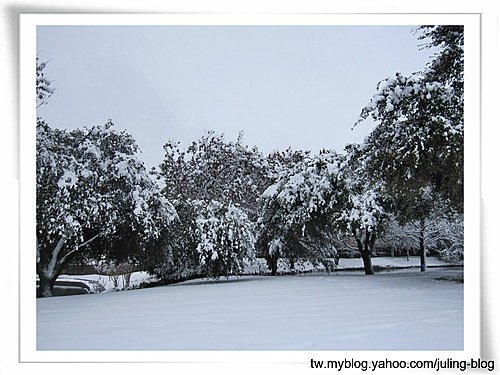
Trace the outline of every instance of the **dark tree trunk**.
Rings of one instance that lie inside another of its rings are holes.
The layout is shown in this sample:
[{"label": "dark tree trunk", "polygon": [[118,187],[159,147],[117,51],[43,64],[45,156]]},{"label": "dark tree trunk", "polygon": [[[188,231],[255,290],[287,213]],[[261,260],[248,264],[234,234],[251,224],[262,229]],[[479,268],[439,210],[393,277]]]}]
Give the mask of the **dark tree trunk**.
[{"label": "dark tree trunk", "polygon": [[290,271],[293,271],[291,272],[295,271],[295,263],[293,258],[290,258]]},{"label": "dark tree trunk", "polygon": [[424,232],[424,223],[425,222],[421,221],[421,226],[419,236],[419,250],[421,263],[420,268],[421,268],[421,272],[425,272],[426,270],[426,256],[424,238],[425,233]]},{"label": "dark tree trunk", "polygon": [[[61,236],[54,248],[47,249],[45,246],[43,249],[37,237],[37,249],[40,254],[40,258],[37,262],[37,273],[39,277],[39,296],[44,297],[49,297],[53,296],[53,290],[55,282],[64,269],[76,256],[79,249],[86,246],[102,235],[105,232],[100,232],[84,242],[79,244],[74,248],[64,254],[60,252],[66,245],[66,239],[70,232],[65,230],[65,234]],[[51,265],[51,259],[55,256],[54,264]],[[50,273],[48,271],[50,267]]]},{"label": "dark tree trunk", "polygon": [[370,234],[368,230],[366,230],[366,235],[364,243],[358,238],[356,238],[356,242],[363,261],[365,275],[374,275],[373,264],[372,266],[371,255],[371,251],[369,245],[369,239],[370,241],[369,234]]},{"label": "dark tree trunk", "polygon": [[362,255],[364,266],[365,275],[374,275],[374,272],[372,263],[371,258],[371,254],[368,252],[364,251],[361,255]]},{"label": "dark tree trunk", "polygon": [[37,295],[39,297],[52,297],[53,295],[53,290],[55,282],[57,278],[58,277],[48,277],[44,274],[43,273],[39,273],[39,287]]},{"label": "dark tree trunk", "polygon": [[375,233],[368,234],[370,233],[367,230],[367,242],[369,249],[370,252],[372,256],[377,254],[375,247],[376,237]]},{"label": "dark tree trunk", "polygon": [[276,276],[277,274],[277,261],[273,260],[271,270],[271,274],[272,276]]},{"label": "dark tree trunk", "polygon": [[[37,261],[37,273],[39,277],[39,288],[37,296],[42,297],[52,297],[53,293],[54,285],[58,277],[71,260],[74,259],[75,254],[69,254],[69,256],[65,256],[58,260],[54,266],[51,273],[47,272],[48,267],[49,268],[51,252],[48,256],[42,257],[38,263]],[[60,241],[62,246],[63,242]]]},{"label": "dark tree trunk", "polygon": [[277,275],[278,261],[278,257],[273,255],[269,255],[267,258],[267,263],[269,268],[270,268],[272,277]]},{"label": "dark tree trunk", "polygon": [[377,255],[377,254],[374,244],[375,246],[376,237],[374,233],[370,233],[367,229],[366,233],[367,237],[365,242],[372,256]]}]

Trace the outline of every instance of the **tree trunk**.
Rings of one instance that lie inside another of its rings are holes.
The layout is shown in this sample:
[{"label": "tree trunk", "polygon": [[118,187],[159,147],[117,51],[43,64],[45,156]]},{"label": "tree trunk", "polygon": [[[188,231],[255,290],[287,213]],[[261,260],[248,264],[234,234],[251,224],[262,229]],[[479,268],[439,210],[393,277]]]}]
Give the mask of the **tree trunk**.
[{"label": "tree trunk", "polygon": [[390,248],[391,252],[391,258],[394,258],[395,254],[395,246],[391,246]]},{"label": "tree trunk", "polygon": [[103,234],[105,232],[100,232],[91,238],[78,245],[69,251],[64,255],[61,254],[61,250],[66,246],[66,239],[70,232],[66,230],[65,232],[58,241],[54,248],[50,249],[45,248],[45,249],[40,248],[40,244],[37,237],[37,256],[38,260],[36,265],[39,278],[39,291],[38,295],[41,297],[49,297],[53,296],[53,289],[56,280],[66,266],[77,254],[80,248],[85,247]]},{"label": "tree trunk", "polygon": [[[37,273],[39,277],[39,290],[36,296],[43,297],[52,297],[54,285],[58,277],[66,266],[75,255],[75,253],[71,252],[59,259],[60,252],[64,245],[64,238],[63,236],[56,246],[49,254],[49,256],[41,256],[39,262],[37,262]],[[44,253],[42,250],[40,254]]]},{"label": "tree trunk", "polygon": [[421,226],[419,236],[419,248],[421,264],[420,266],[421,270],[421,272],[425,272],[427,267],[426,262],[426,255],[424,239],[424,223],[425,222],[421,221]]},{"label": "tree trunk", "polygon": [[53,290],[55,282],[57,278],[58,277],[48,277],[44,274],[43,273],[39,273],[39,286],[38,290],[37,297],[52,297],[53,295]]},{"label": "tree trunk", "polygon": [[272,277],[277,275],[278,261],[278,257],[273,255],[269,255],[267,258],[267,263],[269,268],[270,268]]},{"label": "tree trunk", "polygon": [[372,263],[371,258],[371,254],[367,251],[363,251],[361,254],[363,259],[365,275],[374,275],[374,272]]},{"label": "tree trunk", "polygon": [[118,288],[120,275],[110,275],[109,277],[113,284],[115,290],[116,290],[120,289]]},{"label": "tree trunk", "polygon": [[373,264],[372,266],[371,256],[371,252],[369,248],[369,233],[367,229],[366,231],[366,235],[364,243],[364,245],[359,238],[356,238],[356,242],[363,261],[365,275],[374,275]]},{"label": "tree trunk", "polygon": [[290,271],[293,272],[295,271],[295,263],[293,258],[290,258]]},{"label": "tree trunk", "polygon": [[271,270],[271,274],[272,276],[276,276],[277,274],[277,260],[274,260],[273,258]]},{"label": "tree trunk", "polygon": [[129,289],[130,285],[130,281],[132,273],[128,273],[123,275],[122,274],[123,280],[123,289],[125,290]]},{"label": "tree trunk", "polygon": [[370,235],[368,231],[367,232],[367,242],[369,249],[370,252],[372,256],[377,254],[375,246],[374,247],[376,240],[377,237],[376,237],[375,233],[372,232]]}]

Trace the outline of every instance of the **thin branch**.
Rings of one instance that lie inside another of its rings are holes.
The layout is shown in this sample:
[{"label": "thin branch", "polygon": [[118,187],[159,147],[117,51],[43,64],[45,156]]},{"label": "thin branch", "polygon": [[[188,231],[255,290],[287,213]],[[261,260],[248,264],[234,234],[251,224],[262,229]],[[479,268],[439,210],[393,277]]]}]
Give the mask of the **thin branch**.
[{"label": "thin branch", "polygon": [[357,250],[357,247],[354,247],[350,245],[343,239],[341,239],[337,236],[333,239],[335,240],[341,244],[343,245],[350,250]]},{"label": "thin branch", "polygon": [[80,250],[80,248],[81,248],[91,243],[92,242],[104,233],[104,231],[102,231],[83,243],[78,245],[72,250],[65,254],[66,255],[62,257],[59,263],[62,264],[71,256]]}]

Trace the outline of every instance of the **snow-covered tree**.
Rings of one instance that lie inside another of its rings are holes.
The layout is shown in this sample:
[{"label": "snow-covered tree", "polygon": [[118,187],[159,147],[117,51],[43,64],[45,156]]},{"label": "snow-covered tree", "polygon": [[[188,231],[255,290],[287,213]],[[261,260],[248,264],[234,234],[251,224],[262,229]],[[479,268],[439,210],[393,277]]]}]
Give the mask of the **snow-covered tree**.
[{"label": "snow-covered tree", "polygon": [[[430,40],[428,46],[438,47],[438,51],[423,71],[407,77],[398,73],[379,82],[377,90],[366,107],[362,109],[358,123],[370,117],[378,124],[365,141],[366,170],[369,175],[382,182],[384,191],[392,200],[392,211],[403,224],[409,222],[418,222],[422,231],[437,202],[446,200],[445,207],[451,211],[459,213],[463,210],[463,140],[464,132],[463,109],[463,26],[425,26],[418,29],[422,31],[421,39]],[[420,245],[422,263],[420,268],[425,271],[425,245],[423,241]],[[426,237],[422,233],[421,241]]]},{"label": "snow-covered tree", "polygon": [[436,250],[441,258],[450,261],[464,260],[464,219],[463,214],[459,214],[446,219],[442,219],[435,223],[434,222],[436,237]]},{"label": "snow-covered tree", "polygon": [[244,261],[252,261],[255,256],[254,252],[255,244],[254,225],[245,212],[231,203],[224,203],[213,200],[209,201],[187,199],[187,200],[176,204],[179,219],[169,227],[168,241],[164,243],[150,263],[150,271],[164,280],[174,281],[198,277],[209,277],[218,278],[222,276],[238,275],[243,271]]},{"label": "snow-covered tree", "polygon": [[235,142],[227,141],[223,135],[210,131],[197,140],[193,141],[186,149],[181,149],[179,142],[169,141],[164,145],[165,157],[160,167],[159,173],[164,180],[166,196],[171,199],[189,199],[209,201],[214,200],[221,202],[237,204],[250,213],[255,213],[258,197],[266,187],[267,160],[254,148],[250,148],[242,142],[242,133]]},{"label": "snow-covered tree", "polygon": [[457,106],[461,106],[459,102],[463,99],[464,87],[464,25],[426,25],[416,28],[420,33],[419,39],[424,41],[423,48],[437,48],[438,50],[429,63],[425,72],[430,81],[446,82],[451,85],[457,94]]},{"label": "snow-covered tree", "polygon": [[421,246],[424,246],[425,253],[433,252],[438,254],[442,258],[449,261],[463,260],[464,243],[463,226],[463,215],[459,214],[450,216],[443,215],[438,211],[432,213],[427,220],[421,222],[409,221],[402,224],[392,215],[381,238],[385,245],[405,251],[408,255],[410,251],[417,251],[422,254]]},{"label": "snow-covered tree", "polygon": [[146,270],[155,275],[162,281],[175,281],[188,279],[201,276],[200,263],[200,258],[198,252],[196,251],[198,243],[196,221],[198,217],[198,206],[195,201],[188,199],[180,199],[173,201],[178,218],[169,226],[167,235],[161,238],[151,249],[148,256],[140,263],[144,264]]},{"label": "snow-covered tree", "polygon": [[196,249],[199,255],[201,273],[205,276],[214,277],[234,275],[240,274],[243,269],[245,260],[250,260],[254,258],[254,252],[255,240],[253,224],[249,219],[245,212],[232,204],[223,204],[216,201],[212,201],[206,206],[200,207],[196,221],[196,237],[198,241]]},{"label": "snow-covered tree", "polygon": [[266,158],[267,162],[267,175],[269,179],[268,186],[275,182],[283,175],[287,173],[294,168],[297,164],[301,164],[310,158],[310,151],[295,150],[290,147],[285,150],[275,150],[269,153]]},{"label": "snow-covered tree", "polygon": [[344,185],[339,173],[342,157],[333,152],[325,151],[314,157],[309,158],[282,174],[274,184],[268,187],[261,197],[261,207],[258,225],[258,244],[266,250],[266,258],[272,274],[276,274],[278,258],[285,258],[290,260],[292,264],[296,261],[309,261],[315,264],[321,263],[328,267],[332,266],[330,259],[334,257],[336,251],[333,245],[333,226],[340,213],[339,207],[345,198]]},{"label": "snow-covered tree", "polygon": [[446,83],[428,81],[424,74],[405,77],[397,73],[394,77],[381,81],[378,86],[378,91],[371,100],[369,105],[363,109],[361,116],[362,120],[370,116],[379,123],[366,140],[367,152],[370,156],[367,164],[368,172],[385,182],[388,190],[398,195],[403,189],[416,191],[430,186],[436,192],[447,196],[460,209],[462,203],[463,183],[463,119],[458,118],[454,98],[455,92],[452,86]]},{"label": "snow-covered tree", "polygon": [[51,83],[46,77],[44,72],[47,62],[40,62],[37,55],[36,62],[36,100],[37,108],[44,104],[46,104],[54,92],[54,89]]},{"label": "snow-covered tree", "polygon": [[116,258],[119,262],[146,251],[148,242],[159,238],[166,225],[175,218],[175,209],[160,193],[159,189],[137,157],[137,145],[128,133],[114,131],[111,119],[105,125],[68,131],[50,128],[43,120],[38,119],[37,130],[36,192],[37,196],[37,271],[40,281],[40,288],[42,296],[50,296],[57,277],[68,263],[83,257],[94,258]]},{"label": "snow-covered tree", "polygon": [[345,193],[347,197],[343,206],[339,207],[340,211],[340,217],[337,221],[337,227],[343,230],[345,234],[352,236],[355,240],[359,251],[363,260],[365,274],[370,275],[374,274],[371,258],[375,242],[383,229],[386,218],[386,212],[384,208],[384,195],[382,187],[379,181],[375,180],[366,173],[366,168],[364,155],[365,151],[363,145],[353,144],[346,147],[347,154],[341,168],[342,173],[345,184]]},{"label": "snow-covered tree", "polygon": [[156,274],[165,279],[180,279],[199,276],[218,277],[241,273],[243,259],[254,257],[254,223],[257,212],[257,199],[268,183],[267,160],[254,148],[250,148],[242,142],[242,133],[235,142],[227,141],[223,135],[210,131],[184,149],[177,142],[169,141],[164,145],[165,157],[157,174],[164,182],[163,194],[174,204],[180,220],[171,227],[170,240],[159,253],[159,266],[153,267]]}]

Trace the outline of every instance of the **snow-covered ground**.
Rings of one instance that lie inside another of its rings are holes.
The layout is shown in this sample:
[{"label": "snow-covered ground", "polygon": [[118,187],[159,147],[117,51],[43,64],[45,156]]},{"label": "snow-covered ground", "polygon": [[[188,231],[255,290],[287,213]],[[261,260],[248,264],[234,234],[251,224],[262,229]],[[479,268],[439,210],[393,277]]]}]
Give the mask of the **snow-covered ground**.
[{"label": "snow-covered ground", "polygon": [[[372,257],[372,265],[386,268],[397,267],[413,267],[420,268],[420,256],[411,256],[408,261],[405,257],[396,257],[392,258],[388,257]],[[355,259],[345,258],[341,258],[337,267],[337,269],[356,268],[363,269],[363,261],[359,258]],[[433,267],[442,266],[449,266],[451,263],[445,261],[434,257],[427,257],[427,266]]]},{"label": "snow-covered ground", "polygon": [[[87,284],[92,293],[109,292],[123,289],[124,284],[124,280],[121,276],[116,279],[117,284],[116,287],[111,277],[106,275],[93,274],[89,275],[60,275],[57,281],[81,281]],[[372,258],[372,262],[375,267],[392,268],[404,268],[409,267],[416,268],[420,267],[420,258],[415,256],[408,259],[407,261],[406,257],[397,257],[393,258],[387,257],[376,257]],[[259,258],[251,262],[247,262],[245,267],[244,274],[248,275],[257,274],[264,274],[270,272],[264,259]],[[341,258],[335,269],[341,271],[346,270],[363,269],[363,262],[361,258]],[[130,277],[129,288],[137,288],[141,283],[145,283],[157,281],[155,277],[145,272],[133,272]],[[315,267],[309,262],[295,264],[295,272],[321,271],[325,269],[321,265]],[[434,257],[428,257],[427,261],[428,267],[435,267],[448,266],[451,264]],[[291,273],[289,263],[281,260],[278,263],[278,273]]]},{"label": "snow-covered ground", "polygon": [[[408,261],[405,257],[372,257],[372,263],[375,267],[392,268],[420,267],[420,256],[411,256]],[[354,269],[363,270],[363,262],[361,258],[340,258],[339,263],[336,267],[337,270]],[[249,264],[245,267],[245,273],[248,274],[264,272],[269,272],[265,260],[261,258],[257,258],[253,263]],[[320,270],[325,269],[321,266],[313,267],[309,262],[295,264],[295,270],[298,272],[304,272],[314,270]],[[451,264],[435,257],[427,257],[427,265],[431,267],[444,266],[448,266]],[[290,269],[289,263],[281,260],[278,263],[278,272],[289,273]]]},{"label": "snow-covered ground", "polygon": [[323,349],[364,350],[463,350],[463,284],[436,278],[454,278],[463,275],[462,269],[433,268],[422,274],[417,268],[379,273],[373,276],[365,276],[359,271],[272,277],[268,276],[246,276],[219,281],[195,280],[168,286],[113,293],[46,298],[37,300],[37,350],[229,350],[319,350]]},{"label": "snow-covered ground", "polygon": [[[60,275],[57,280],[60,281],[74,280],[83,282],[88,281],[93,282],[88,284],[92,293],[109,292],[123,289],[124,285],[124,280],[122,276],[118,276],[116,288],[111,276],[105,275],[92,274],[88,275]],[[146,283],[149,281],[156,281],[156,278],[146,272],[132,272],[129,283],[129,287],[132,288],[138,287],[142,283]],[[99,284],[99,288],[96,287],[93,283]]]}]

